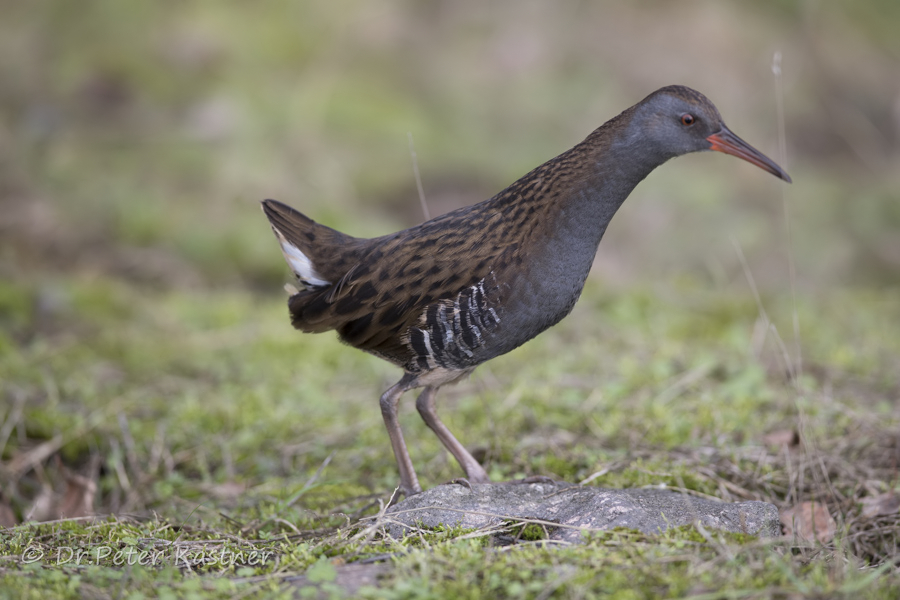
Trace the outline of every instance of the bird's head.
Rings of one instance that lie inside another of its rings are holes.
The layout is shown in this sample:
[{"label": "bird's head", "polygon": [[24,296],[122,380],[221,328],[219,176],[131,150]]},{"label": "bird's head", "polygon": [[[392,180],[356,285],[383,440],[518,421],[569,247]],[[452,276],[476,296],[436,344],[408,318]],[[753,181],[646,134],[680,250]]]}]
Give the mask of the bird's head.
[{"label": "bird's head", "polygon": [[723,121],[716,107],[705,96],[690,88],[675,85],[661,88],[636,105],[626,135],[639,135],[650,141],[654,150],[664,159],[693,152],[712,150],[739,157],[788,182],[792,180],[781,167],[730,131]]}]

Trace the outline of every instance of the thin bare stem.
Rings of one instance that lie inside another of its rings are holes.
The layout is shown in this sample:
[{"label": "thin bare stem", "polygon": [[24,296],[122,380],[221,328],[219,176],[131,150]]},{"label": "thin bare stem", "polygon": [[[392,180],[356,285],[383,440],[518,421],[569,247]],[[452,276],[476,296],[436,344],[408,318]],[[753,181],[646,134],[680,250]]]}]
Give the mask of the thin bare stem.
[{"label": "thin bare stem", "polygon": [[[787,241],[787,255],[792,301],[792,317],[795,351],[795,372],[794,383],[799,387],[803,369],[803,365],[800,336],[800,327],[796,296],[796,274],[793,247],[792,227],[786,186],[780,186],[782,193],[782,201]],[[780,51],[776,51],[773,58],[772,70],[775,82],[776,102],[779,133],[779,162],[785,167],[787,166],[784,106],[784,98],[781,63],[782,56]]]},{"label": "thin bare stem", "polygon": [[776,344],[781,351],[785,363],[785,367],[791,380],[795,381],[797,374],[790,355],[775,326],[770,319],[763,305],[759,291],[740,244],[734,236],[731,236],[731,241],[743,269],[747,281],[757,305],[759,316],[763,321],[766,331],[772,333]]},{"label": "thin bare stem", "polygon": [[419,198],[425,221],[430,220],[430,212],[427,205],[424,192],[417,161],[417,157],[414,145],[412,133],[408,132],[409,147],[413,166],[414,174],[418,192]]}]

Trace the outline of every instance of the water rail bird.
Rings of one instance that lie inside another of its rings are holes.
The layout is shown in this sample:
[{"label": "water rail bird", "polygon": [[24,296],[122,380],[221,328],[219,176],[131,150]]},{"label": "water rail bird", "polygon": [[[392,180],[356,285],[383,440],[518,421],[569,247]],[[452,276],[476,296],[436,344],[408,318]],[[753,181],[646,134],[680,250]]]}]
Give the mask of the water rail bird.
[{"label": "water rail bird", "polygon": [[524,344],[568,315],[579,297],[608,223],[635,186],[658,166],[678,155],[709,150],[737,156],[790,183],[791,179],[781,167],[729,131],[715,106],[701,93],[678,85],[661,88],[596,129],[580,144],[537,167],[488,200],[453,211],[408,229],[371,239],[353,237],[316,222],[288,206],[271,199],[261,204],[298,284],[288,301],[292,325],[305,333],[335,330],[342,341],[401,367],[404,375],[380,397],[380,407],[399,469],[400,489],[408,496],[422,491],[400,428],[397,411],[400,398],[406,391],[424,387],[416,402],[418,412],[463,469],[469,482],[489,482],[487,472],[439,418],[434,407],[438,388],[467,376],[480,364]]}]

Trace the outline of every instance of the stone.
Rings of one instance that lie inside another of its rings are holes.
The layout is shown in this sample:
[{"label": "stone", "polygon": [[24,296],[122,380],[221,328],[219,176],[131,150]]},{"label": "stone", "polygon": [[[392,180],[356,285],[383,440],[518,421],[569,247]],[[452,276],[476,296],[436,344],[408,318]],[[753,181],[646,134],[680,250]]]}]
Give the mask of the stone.
[{"label": "stone", "polygon": [[612,489],[576,486],[568,483],[547,481],[538,483],[445,484],[415,495],[389,508],[384,515],[388,533],[396,538],[421,528],[456,527],[479,529],[500,528],[515,520],[537,520],[546,525],[551,540],[570,542],[583,541],[582,531],[604,531],[619,527],[640,531],[647,534],[659,534],[670,528],[698,523],[706,529],[749,534],[762,537],[781,536],[778,508],[769,503],[755,501],[730,503],[695,497],[685,493],[656,488]]}]

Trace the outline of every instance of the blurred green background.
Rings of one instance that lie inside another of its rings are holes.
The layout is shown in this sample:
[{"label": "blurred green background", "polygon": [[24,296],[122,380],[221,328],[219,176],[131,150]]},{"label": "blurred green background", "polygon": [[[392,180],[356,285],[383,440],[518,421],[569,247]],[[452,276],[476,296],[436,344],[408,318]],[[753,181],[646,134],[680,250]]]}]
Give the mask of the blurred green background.
[{"label": "blurred green background", "polygon": [[[733,130],[785,166],[795,183],[787,187],[751,166],[719,155],[693,155],[667,164],[642,183],[615,219],[600,249],[594,275],[612,284],[680,281],[745,290],[747,283],[729,238],[740,242],[757,283],[765,290],[784,291],[790,284],[789,256],[794,258],[799,289],[897,285],[900,267],[900,3],[890,0],[847,2],[774,0],[740,3],[468,1],[322,2],[0,1],[0,276],[34,281],[78,273],[167,288],[247,286],[276,295],[288,274],[257,202],[270,196],[293,205],[320,221],[358,236],[378,235],[422,221],[407,138],[412,134],[431,215],[489,197],[529,170],[578,142],[602,122],[661,86],[678,82],[697,88],[714,101]],[[781,53],[786,156],[779,149],[778,87],[772,68],[775,52]],[[790,216],[793,240],[786,234],[785,205]]]}]

